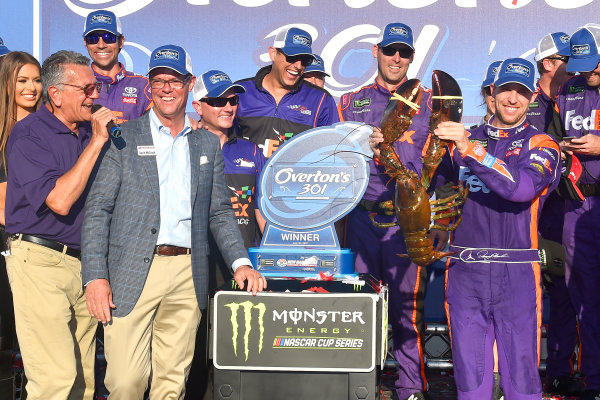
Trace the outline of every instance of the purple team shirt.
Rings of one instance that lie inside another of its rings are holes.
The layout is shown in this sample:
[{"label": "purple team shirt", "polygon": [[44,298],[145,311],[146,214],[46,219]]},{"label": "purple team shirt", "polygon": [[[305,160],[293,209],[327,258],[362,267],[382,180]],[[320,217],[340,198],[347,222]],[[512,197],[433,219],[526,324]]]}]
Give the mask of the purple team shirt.
[{"label": "purple team shirt", "polygon": [[7,145],[7,160],[8,172],[6,206],[6,231],[11,234],[19,233],[36,235],[48,239],[58,241],[76,249],[80,249],[83,211],[88,188],[73,205],[68,215],[62,216],[51,211],[45,204],[45,200],[55,186],[57,180],[72,168],[91,139],[91,126],[89,122],[80,123],[79,136],[75,135],[42,104],[39,110],[17,123],[11,132]]}]

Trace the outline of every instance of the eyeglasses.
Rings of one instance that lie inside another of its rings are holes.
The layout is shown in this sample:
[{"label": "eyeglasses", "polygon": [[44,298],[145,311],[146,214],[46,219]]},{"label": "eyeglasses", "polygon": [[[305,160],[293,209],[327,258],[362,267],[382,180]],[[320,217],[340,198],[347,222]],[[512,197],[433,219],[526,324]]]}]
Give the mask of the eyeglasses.
[{"label": "eyeglasses", "polygon": [[95,91],[101,92],[102,84],[101,82],[97,82],[93,84],[89,84],[82,86],[66,83],[59,83],[56,85],[64,85],[74,87],[79,89],[82,90],[86,97],[89,97],[93,95]]},{"label": "eyeglasses", "polygon": [[312,63],[314,59],[312,56],[304,54],[292,56],[290,56],[284,53],[281,49],[277,49],[277,52],[282,54],[285,56],[287,64],[288,63],[293,64],[299,61],[300,61],[301,65],[305,67],[306,67]]},{"label": "eyeglasses", "polygon": [[107,44],[112,44],[117,42],[118,36],[112,33],[108,32],[103,32],[105,33],[90,33],[84,37],[87,44],[96,44],[98,43],[100,38],[102,38],[103,42]]},{"label": "eyeglasses", "polygon": [[160,89],[164,88],[165,84],[169,84],[169,86],[173,89],[177,89],[175,90],[181,89],[188,83],[189,79],[189,78],[184,79],[186,80],[174,79],[169,80],[157,79],[152,79],[151,82],[151,88],[154,89]]},{"label": "eyeglasses", "polygon": [[223,107],[228,103],[232,106],[236,106],[239,102],[239,96],[235,95],[234,96],[226,98],[222,97],[207,97],[200,99],[200,101],[205,103],[212,107]]},{"label": "eyeglasses", "polygon": [[403,47],[397,48],[390,45],[383,47],[379,47],[384,55],[389,57],[393,56],[398,52],[401,58],[405,58],[406,59],[410,58],[413,54],[414,51],[411,48],[407,47]]},{"label": "eyeglasses", "polygon": [[568,62],[569,58],[569,56],[554,56],[552,57],[546,57],[547,59],[556,60],[560,60],[564,62]]}]

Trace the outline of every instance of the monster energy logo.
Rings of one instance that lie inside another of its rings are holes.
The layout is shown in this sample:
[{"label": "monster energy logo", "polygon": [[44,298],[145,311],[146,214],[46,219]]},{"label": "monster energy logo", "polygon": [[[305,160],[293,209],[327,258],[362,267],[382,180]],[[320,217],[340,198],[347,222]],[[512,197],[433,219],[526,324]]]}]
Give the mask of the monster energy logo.
[{"label": "monster energy logo", "polygon": [[255,309],[258,311],[258,328],[259,334],[258,353],[260,354],[263,348],[264,332],[264,316],[266,311],[266,307],[264,303],[254,304],[250,301],[246,301],[241,303],[229,303],[224,305],[231,310],[232,338],[232,343],[235,355],[237,358],[238,336],[239,325],[238,322],[238,312],[241,307],[243,311],[245,332],[243,337],[245,360],[246,362],[248,360],[249,352],[249,339],[252,328],[252,310]]}]

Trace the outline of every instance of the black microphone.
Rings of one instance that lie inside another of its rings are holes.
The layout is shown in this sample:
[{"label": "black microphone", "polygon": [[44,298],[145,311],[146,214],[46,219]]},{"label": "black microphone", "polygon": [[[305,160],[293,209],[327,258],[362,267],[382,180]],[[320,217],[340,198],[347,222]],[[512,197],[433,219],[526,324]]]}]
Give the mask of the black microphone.
[{"label": "black microphone", "polygon": [[[106,127],[110,135],[115,138],[120,138],[121,136],[121,129],[120,125],[116,124],[115,124],[112,120],[107,123]],[[97,104],[93,104],[91,108],[91,112],[94,113],[104,106]]]}]

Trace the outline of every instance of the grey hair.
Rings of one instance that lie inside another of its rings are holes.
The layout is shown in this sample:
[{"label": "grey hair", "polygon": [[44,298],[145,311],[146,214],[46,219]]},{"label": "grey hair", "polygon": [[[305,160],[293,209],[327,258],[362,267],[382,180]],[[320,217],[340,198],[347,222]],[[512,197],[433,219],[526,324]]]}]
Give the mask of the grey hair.
[{"label": "grey hair", "polygon": [[89,58],[77,52],[66,50],[60,50],[44,60],[41,71],[42,89],[42,100],[50,105],[50,98],[48,94],[48,90],[50,86],[54,86],[60,83],[64,80],[64,65],[69,64],[89,66],[90,62]]}]

